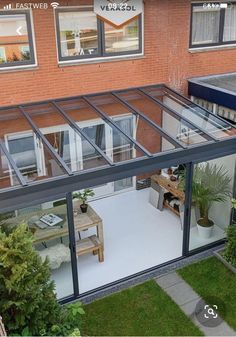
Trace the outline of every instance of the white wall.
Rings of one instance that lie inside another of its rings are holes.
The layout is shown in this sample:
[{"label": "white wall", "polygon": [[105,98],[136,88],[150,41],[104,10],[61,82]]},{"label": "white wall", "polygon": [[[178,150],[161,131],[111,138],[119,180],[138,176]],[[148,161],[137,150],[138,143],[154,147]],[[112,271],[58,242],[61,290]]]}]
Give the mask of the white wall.
[{"label": "white wall", "polygon": [[[230,224],[231,208],[231,198],[227,198],[229,199],[226,202],[222,203],[215,203],[212,207],[210,211],[210,218],[212,218],[215,223],[216,224],[223,229],[224,229]],[[236,159],[236,155],[230,155],[232,156],[228,156],[209,161],[211,163],[216,164],[220,166],[223,165],[224,167],[228,172],[229,176],[231,176],[231,182],[232,194],[233,192],[234,183],[235,177]]]}]

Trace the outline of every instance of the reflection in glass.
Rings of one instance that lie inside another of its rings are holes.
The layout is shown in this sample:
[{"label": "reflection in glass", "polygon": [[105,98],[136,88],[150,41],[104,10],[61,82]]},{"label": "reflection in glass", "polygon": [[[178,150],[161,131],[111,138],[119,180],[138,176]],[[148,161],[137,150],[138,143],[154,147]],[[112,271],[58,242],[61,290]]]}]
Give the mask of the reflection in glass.
[{"label": "reflection in glass", "polygon": [[117,53],[124,52],[135,51],[139,50],[139,29],[140,29],[139,25],[139,21],[138,17],[127,24],[122,26],[118,28],[105,22],[104,21],[105,41],[105,52],[108,53]]},{"label": "reflection in glass", "polygon": [[[168,88],[156,88],[152,87],[145,90],[148,94],[164,103],[168,107],[181,115],[191,123],[192,122],[198,127],[202,129],[209,134],[219,139],[224,138],[235,135],[236,129],[228,123],[214,115],[210,113],[206,110],[192,102],[188,100],[184,97],[179,95]],[[188,124],[186,121],[186,125]]]},{"label": "reflection in glass", "polygon": [[27,61],[31,60],[31,56],[30,52],[28,31],[27,27],[26,14],[13,14],[11,15],[2,15],[0,18],[0,64],[9,63],[16,63],[20,61]]},{"label": "reflection in glass", "polygon": [[76,12],[75,11],[71,12],[63,12],[59,13],[60,39],[62,57],[80,56],[87,55],[91,55],[98,54],[98,41],[97,22],[97,18],[95,14],[91,11],[80,11]]},{"label": "reflection in glass", "polygon": [[[169,133],[173,137],[174,137],[185,145],[192,145],[208,141],[197,128],[196,130],[191,124],[177,116],[175,114],[163,109],[162,107],[154,102],[149,98],[138,91],[130,90],[131,91],[123,92],[119,93],[119,96],[132,105],[132,106],[140,111],[152,121],[161,127],[165,131]],[[162,151],[173,149],[173,145],[171,146],[168,141],[163,138]],[[157,88],[157,95],[161,94]],[[149,142],[146,139],[145,142]],[[154,151],[159,153],[160,151]],[[147,90],[148,94],[150,92]],[[142,131],[142,127],[140,126],[140,127]],[[171,108],[175,109],[174,107]]]}]

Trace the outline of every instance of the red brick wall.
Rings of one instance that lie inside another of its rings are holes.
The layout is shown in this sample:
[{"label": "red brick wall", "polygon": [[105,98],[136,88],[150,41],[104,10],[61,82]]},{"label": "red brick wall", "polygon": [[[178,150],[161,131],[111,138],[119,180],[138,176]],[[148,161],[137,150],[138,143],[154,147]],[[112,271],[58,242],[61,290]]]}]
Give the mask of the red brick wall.
[{"label": "red brick wall", "polygon": [[[236,71],[236,48],[192,54],[188,52],[190,19],[190,0],[145,0],[145,22],[144,26],[145,38],[145,57],[141,59],[82,65],[59,67],[57,63],[57,54],[55,36],[54,18],[52,9],[44,10],[33,10],[36,45],[38,64],[38,68],[33,70],[15,71],[0,73],[0,105],[6,105],[88,93],[164,82],[177,89],[186,93],[188,77]],[[76,5],[84,3],[80,0],[75,1],[67,1],[61,4]],[[1,5],[7,4],[7,0]]]}]

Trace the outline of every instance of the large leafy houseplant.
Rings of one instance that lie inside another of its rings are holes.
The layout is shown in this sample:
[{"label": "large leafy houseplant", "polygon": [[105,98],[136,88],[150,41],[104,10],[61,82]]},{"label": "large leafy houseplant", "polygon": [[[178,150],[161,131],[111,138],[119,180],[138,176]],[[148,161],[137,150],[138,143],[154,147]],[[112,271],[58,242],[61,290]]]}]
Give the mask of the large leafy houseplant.
[{"label": "large leafy houseplant", "polygon": [[217,202],[226,202],[227,198],[231,196],[231,178],[228,174],[228,171],[222,166],[218,166],[217,164],[213,164],[207,163],[206,165],[200,164],[195,166],[193,178],[192,191],[192,200],[194,205],[199,209],[200,215],[200,219],[197,220],[199,226],[206,227],[210,227],[214,225],[214,223],[209,217],[209,211],[213,204]]}]

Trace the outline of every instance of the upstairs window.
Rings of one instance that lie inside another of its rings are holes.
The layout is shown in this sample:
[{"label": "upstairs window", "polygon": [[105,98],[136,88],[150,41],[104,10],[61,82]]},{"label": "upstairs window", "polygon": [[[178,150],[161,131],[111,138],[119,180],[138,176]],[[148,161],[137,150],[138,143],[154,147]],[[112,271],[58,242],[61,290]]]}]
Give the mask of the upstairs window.
[{"label": "upstairs window", "polygon": [[35,64],[35,60],[33,44],[32,31],[31,25],[30,14],[28,11],[7,11],[1,12],[0,10],[0,68],[6,68],[8,67]]},{"label": "upstairs window", "polygon": [[190,47],[193,48],[208,46],[214,46],[227,44],[236,43],[236,3],[224,3],[223,5],[219,3],[210,3],[192,4],[191,27]]},{"label": "upstairs window", "polygon": [[56,12],[57,36],[59,57],[59,61],[63,61],[85,59],[100,57],[106,57],[120,55],[125,55],[141,53],[142,51],[142,32],[141,15],[128,23],[120,27],[116,27],[99,19],[93,11],[78,9],[57,9]]}]

